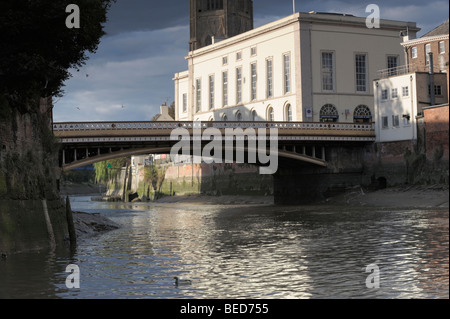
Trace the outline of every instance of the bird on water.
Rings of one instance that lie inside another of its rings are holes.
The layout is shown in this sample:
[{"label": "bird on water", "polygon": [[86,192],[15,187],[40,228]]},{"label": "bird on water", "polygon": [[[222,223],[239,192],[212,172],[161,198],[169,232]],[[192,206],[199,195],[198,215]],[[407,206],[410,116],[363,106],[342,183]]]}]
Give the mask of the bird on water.
[{"label": "bird on water", "polygon": [[173,278],[175,281],[175,286],[179,287],[180,286],[187,286],[192,285],[192,281],[191,280],[181,279],[179,277],[175,277]]}]

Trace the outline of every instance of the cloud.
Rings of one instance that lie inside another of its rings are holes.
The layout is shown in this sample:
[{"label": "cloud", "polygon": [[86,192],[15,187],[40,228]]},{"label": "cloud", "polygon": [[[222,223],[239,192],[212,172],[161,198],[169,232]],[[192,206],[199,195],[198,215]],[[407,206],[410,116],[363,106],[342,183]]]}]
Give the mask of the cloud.
[{"label": "cloud", "polygon": [[72,77],[66,84],[65,90],[66,94],[56,105],[54,115],[56,121],[141,120],[150,120],[155,114],[159,113],[159,107],[164,101],[173,102],[173,74],[187,68],[187,64],[184,58],[187,53],[187,48],[184,44],[188,34],[188,27],[176,27],[159,30],[132,32],[125,34],[119,34],[103,39],[97,54],[93,55],[81,72],[74,72]]},{"label": "cloud", "polygon": [[[187,63],[184,58],[188,53],[189,29],[189,1],[167,1],[145,0],[119,0],[112,7],[108,15],[109,20],[106,25],[107,36],[103,38],[96,54],[91,55],[87,65],[79,72],[74,72],[73,77],[66,82],[66,94],[55,106],[54,121],[127,120],[149,120],[159,112],[159,106],[165,101],[172,102],[174,94],[173,74],[187,69]],[[422,31],[419,35],[431,30],[447,19],[449,6],[448,2],[437,0],[426,2],[422,0],[392,0],[376,2],[380,6],[382,18],[417,22]],[[296,11],[336,12],[353,14],[357,16],[366,16],[365,9],[370,2],[364,4],[359,0],[327,0],[323,1],[309,0],[296,0]],[[292,0],[254,0],[254,26],[258,27],[286,16],[292,14]]]}]

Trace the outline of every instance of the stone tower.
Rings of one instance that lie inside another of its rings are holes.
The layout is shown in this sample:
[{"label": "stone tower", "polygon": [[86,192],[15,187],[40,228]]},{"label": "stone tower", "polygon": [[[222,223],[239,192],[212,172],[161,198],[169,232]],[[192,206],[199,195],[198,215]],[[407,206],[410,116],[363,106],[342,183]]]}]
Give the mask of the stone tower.
[{"label": "stone tower", "polygon": [[239,34],[246,32],[253,29],[253,0],[190,0],[190,35],[189,50],[192,51],[211,44],[215,41],[232,37]]}]

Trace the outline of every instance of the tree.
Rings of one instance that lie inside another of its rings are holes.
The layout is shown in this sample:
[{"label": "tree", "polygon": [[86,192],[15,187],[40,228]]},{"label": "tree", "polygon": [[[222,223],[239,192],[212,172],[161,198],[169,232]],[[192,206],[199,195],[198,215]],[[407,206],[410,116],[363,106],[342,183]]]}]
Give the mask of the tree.
[{"label": "tree", "polygon": [[66,11],[66,7],[75,1],[70,0],[1,0],[0,6],[0,100],[6,101],[10,107],[24,113],[31,111],[39,105],[39,97],[61,96],[64,83],[71,75],[69,70],[73,68],[77,70],[84,65],[88,58],[87,52],[95,53],[100,42],[100,38],[105,34],[103,25],[107,20],[106,14],[111,5],[116,0],[77,0],[76,3],[80,9],[80,28],[67,29],[66,20],[69,15]]},{"label": "tree", "polygon": [[99,162],[94,164],[95,174],[95,181],[98,183],[109,183],[116,179],[121,172],[122,168],[126,166],[129,159],[125,157],[114,159],[107,161]]},{"label": "tree", "polygon": [[151,165],[153,166],[149,166],[145,167],[144,172],[144,179],[146,183],[150,183],[152,185],[154,192],[155,196],[155,200],[159,198],[161,195],[161,190],[163,183],[165,179],[166,170],[164,167],[157,165]]}]

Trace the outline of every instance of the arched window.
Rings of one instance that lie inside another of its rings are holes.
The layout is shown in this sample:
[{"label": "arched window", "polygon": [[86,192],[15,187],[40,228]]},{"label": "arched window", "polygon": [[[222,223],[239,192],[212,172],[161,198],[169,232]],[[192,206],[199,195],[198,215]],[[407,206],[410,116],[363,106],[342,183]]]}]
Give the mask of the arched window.
[{"label": "arched window", "polygon": [[205,40],[205,45],[208,46],[212,44],[212,37],[209,35],[208,35]]},{"label": "arched window", "polygon": [[291,104],[287,104],[285,108],[285,120],[288,122],[292,122],[293,120],[293,115],[292,108]]},{"label": "arched window", "polygon": [[242,115],[240,111],[237,112],[235,118],[236,116],[236,121],[242,121]]},{"label": "arched window", "polygon": [[267,121],[273,122],[275,118],[274,114],[274,110],[273,107],[269,107],[267,110]]},{"label": "arched window", "polygon": [[337,122],[339,118],[339,114],[335,106],[331,104],[327,104],[323,106],[320,111],[320,121],[323,122]]},{"label": "arched window", "polygon": [[370,110],[368,106],[364,105],[359,105],[359,106],[355,108],[354,115],[354,122],[357,123],[371,123],[372,121],[372,115]]},{"label": "arched window", "polygon": [[228,121],[228,118],[226,114],[225,113],[222,117],[222,121],[224,121],[224,122]]},{"label": "arched window", "polygon": [[252,121],[257,121],[257,113],[254,109],[251,113],[251,117]]}]

